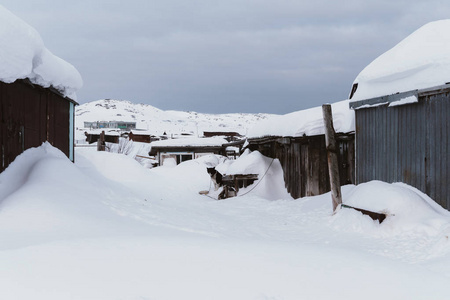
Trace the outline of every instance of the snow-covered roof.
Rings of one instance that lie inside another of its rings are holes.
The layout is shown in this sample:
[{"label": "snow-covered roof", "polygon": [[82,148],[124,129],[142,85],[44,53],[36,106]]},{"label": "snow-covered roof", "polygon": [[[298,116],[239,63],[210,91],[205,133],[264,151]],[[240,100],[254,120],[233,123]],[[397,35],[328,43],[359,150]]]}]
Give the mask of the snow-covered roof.
[{"label": "snow-covered roof", "polygon": [[[319,135],[325,133],[322,108],[321,106],[312,108],[291,113],[279,116],[274,116],[268,119],[258,122],[254,127],[250,129],[247,138],[257,138],[269,136],[298,137],[306,135],[307,136]],[[332,103],[333,120],[335,131],[341,133],[351,132],[355,130],[354,119],[354,112],[349,107],[349,100]]]},{"label": "snow-covered roof", "polygon": [[229,142],[222,137],[201,138],[195,137],[188,137],[190,138],[170,139],[158,141],[155,141],[151,143],[152,148],[155,147],[212,147],[219,147]]},{"label": "snow-covered roof", "polygon": [[87,130],[83,131],[86,132],[88,134],[95,135],[99,135],[103,130],[105,133],[105,135],[112,136],[120,136],[120,130],[116,129],[118,130],[103,128],[101,129],[97,129]]},{"label": "snow-covered roof", "polygon": [[448,20],[442,20],[429,23],[420,28],[400,42],[394,47],[377,58],[365,68],[361,72],[355,79],[354,84],[358,83],[358,87],[351,100],[352,102],[396,93],[442,85],[450,81],[450,19]]},{"label": "snow-covered roof", "polygon": [[79,73],[74,66],[54,55],[46,48],[38,32],[25,22],[0,5],[0,81],[7,83],[11,83],[18,79],[23,79],[27,78],[33,83],[44,87],[48,87],[52,86],[66,96],[76,100],[76,96],[75,92],[82,86],[82,79]]}]

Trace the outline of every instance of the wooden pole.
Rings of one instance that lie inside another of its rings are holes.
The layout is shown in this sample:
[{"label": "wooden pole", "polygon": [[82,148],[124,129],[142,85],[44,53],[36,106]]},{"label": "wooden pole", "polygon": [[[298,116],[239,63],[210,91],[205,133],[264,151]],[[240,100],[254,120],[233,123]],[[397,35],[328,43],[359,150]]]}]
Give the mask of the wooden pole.
[{"label": "wooden pole", "polygon": [[105,151],[105,133],[103,130],[100,134],[99,138],[97,142],[97,151]]},{"label": "wooden pole", "polygon": [[335,212],[339,205],[342,204],[342,197],[341,193],[339,173],[338,156],[338,146],[336,141],[334,128],[333,125],[332,113],[332,109],[330,104],[325,104],[322,106],[325,129],[325,139],[327,151],[328,164],[332,198],[333,212]]}]

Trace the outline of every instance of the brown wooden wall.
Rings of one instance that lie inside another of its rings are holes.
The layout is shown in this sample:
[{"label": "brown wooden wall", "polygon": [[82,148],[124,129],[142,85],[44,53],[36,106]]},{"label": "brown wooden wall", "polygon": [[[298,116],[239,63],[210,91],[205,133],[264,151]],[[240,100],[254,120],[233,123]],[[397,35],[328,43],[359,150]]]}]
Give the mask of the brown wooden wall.
[{"label": "brown wooden wall", "polygon": [[151,136],[150,134],[146,135],[140,134],[136,134],[132,132],[130,132],[129,135],[130,140],[132,140],[136,142],[149,143],[151,142]]},{"label": "brown wooden wall", "polygon": [[49,90],[29,84],[23,80],[19,80],[10,84],[0,82],[0,172],[4,170],[18,155],[28,148],[40,146],[43,142],[47,141],[69,156],[70,139],[69,135],[70,117],[70,102],[65,98]]},{"label": "brown wooden wall", "polygon": [[[296,138],[274,138],[257,141],[250,141],[250,149],[259,151],[266,156],[279,159],[283,169],[285,184],[288,191],[294,198],[309,196],[319,195],[330,191],[330,185],[328,171],[327,153],[324,135],[317,136]],[[354,156],[355,151],[354,144],[354,134],[350,135],[339,135],[338,140],[340,151],[339,155],[340,179],[342,185],[354,183]]]}]

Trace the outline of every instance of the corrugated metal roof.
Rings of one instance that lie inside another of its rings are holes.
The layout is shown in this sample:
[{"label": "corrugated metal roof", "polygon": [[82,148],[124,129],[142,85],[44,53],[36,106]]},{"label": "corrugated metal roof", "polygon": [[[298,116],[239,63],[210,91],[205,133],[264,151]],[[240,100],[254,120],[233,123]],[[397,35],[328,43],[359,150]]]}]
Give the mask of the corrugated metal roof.
[{"label": "corrugated metal roof", "polygon": [[410,96],[420,97],[429,94],[434,94],[443,92],[450,91],[450,84],[442,85],[418,90],[418,89],[400,93],[367,99],[358,101],[350,102],[349,107],[352,109],[360,109],[372,107],[382,105],[393,103]]}]

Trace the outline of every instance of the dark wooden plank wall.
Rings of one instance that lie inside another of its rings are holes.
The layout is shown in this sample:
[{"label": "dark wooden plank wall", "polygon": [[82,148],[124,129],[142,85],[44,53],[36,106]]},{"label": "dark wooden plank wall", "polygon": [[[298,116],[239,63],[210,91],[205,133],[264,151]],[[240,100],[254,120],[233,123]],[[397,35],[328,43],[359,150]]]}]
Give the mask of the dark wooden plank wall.
[{"label": "dark wooden plank wall", "polygon": [[[250,149],[259,151],[266,156],[279,159],[283,169],[283,173],[286,187],[289,193],[295,198],[318,195],[325,193],[330,191],[330,185],[328,171],[327,153],[324,135],[310,137],[271,139],[261,142],[250,141]],[[339,157],[340,174],[341,184],[345,184],[354,183],[354,135],[338,136],[338,141],[340,150]]]},{"label": "dark wooden plank wall", "polygon": [[356,110],[356,184],[374,180],[380,180],[388,182],[404,182],[417,188],[426,193],[444,208],[450,208],[450,186],[447,179],[450,175],[449,142],[449,130],[450,104],[448,92],[420,97],[418,103],[400,106],[388,107],[387,105]]},{"label": "dark wooden plank wall", "polygon": [[136,134],[132,132],[130,132],[129,137],[129,139],[135,141],[135,142],[150,143],[151,141],[151,135],[149,134]]},{"label": "dark wooden plank wall", "polygon": [[28,148],[40,146],[43,142],[47,141],[69,156],[70,139],[69,135],[70,117],[70,102],[66,99],[47,89],[45,89],[29,84],[22,80],[19,80],[13,83],[7,84],[0,81],[0,172],[4,170],[18,155]]}]

